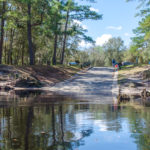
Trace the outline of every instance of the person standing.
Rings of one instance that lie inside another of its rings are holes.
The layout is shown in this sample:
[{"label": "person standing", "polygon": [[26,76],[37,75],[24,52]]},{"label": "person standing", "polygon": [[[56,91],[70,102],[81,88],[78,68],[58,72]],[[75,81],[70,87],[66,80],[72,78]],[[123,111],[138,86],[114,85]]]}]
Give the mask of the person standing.
[{"label": "person standing", "polygon": [[116,63],[115,59],[112,59],[112,65],[114,68]]}]

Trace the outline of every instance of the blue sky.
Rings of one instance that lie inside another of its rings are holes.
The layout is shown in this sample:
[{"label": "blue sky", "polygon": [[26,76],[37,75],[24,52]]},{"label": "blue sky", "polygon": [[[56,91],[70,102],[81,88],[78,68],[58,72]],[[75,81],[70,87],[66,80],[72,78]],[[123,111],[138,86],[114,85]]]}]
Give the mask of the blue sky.
[{"label": "blue sky", "polygon": [[[134,36],[132,30],[136,28],[138,26],[138,22],[139,18],[137,17],[135,17],[135,15],[139,10],[136,9],[138,5],[138,3],[137,1],[129,2],[128,3],[124,0],[97,0],[97,3],[90,3],[83,1],[82,3],[81,0],[76,0],[81,4],[86,4],[91,6],[91,10],[92,9],[100,13],[101,14],[103,14],[103,19],[99,21],[87,20],[89,21],[83,21],[81,25],[88,30],[87,35],[91,36],[95,41],[96,41],[97,45],[101,45],[106,42],[109,38],[113,37],[117,37],[120,36],[124,41],[126,46],[129,46],[130,42],[130,37]],[[87,47],[88,43],[86,43],[86,44],[82,41],[80,45],[84,47],[86,45]]]}]

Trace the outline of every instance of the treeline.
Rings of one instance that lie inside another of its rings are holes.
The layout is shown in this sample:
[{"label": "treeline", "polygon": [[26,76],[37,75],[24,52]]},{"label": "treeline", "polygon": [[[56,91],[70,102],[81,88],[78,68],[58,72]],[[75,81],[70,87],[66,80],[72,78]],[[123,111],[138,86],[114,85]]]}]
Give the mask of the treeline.
[{"label": "treeline", "polygon": [[[88,19],[97,20],[102,18],[102,15],[99,14],[91,9],[91,7],[86,5],[80,5],[74,0],[0,0],[0,64],[22,65],[26,65],[43,64],[51,64],[55,65],[58,63],[63,64],[73,59],[79,59],[80,55],[82,55],[82,52],[78,51],[78,43],[83,40],[90,42],[94,42],[92,38],[85,35],[86,31],[79,22]],[[95,0],[86,0],[92,2]]]},{"label": "treeline", "polygon": [[114,37],[110,39],[109,38],[108,42],[107,42],[102,46],[95,46],[86,50],[83,52],[81,53],[86,53],[81,55],[85,58],[82,59],[87,62],[90,62],[92,66],[112,66],[112,59],[115,59],[118,63],[122,63],[120,62],[124,61],[124,55],[126,51],[126,46],[125,48],[124,41],[119,37]]}]

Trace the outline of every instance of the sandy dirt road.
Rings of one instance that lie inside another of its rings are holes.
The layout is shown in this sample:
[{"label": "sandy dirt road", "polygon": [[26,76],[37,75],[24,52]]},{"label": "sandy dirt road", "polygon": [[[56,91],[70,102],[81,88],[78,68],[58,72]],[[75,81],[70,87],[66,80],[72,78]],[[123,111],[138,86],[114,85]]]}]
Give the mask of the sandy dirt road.
[{"label": "sandy dirt road", "polygon": [[54,91],[62,95],[68,95],[73,96],[79,99],[84,100],[93,101],[102,103],[106,104],[107,103],[113,103],[113,96],[112,91],[113,85],[117,85],[116,81],[114,79],[114,73],[112,68],[102,67],[95,67],[85,72],[87,73],[80,73],[71,79],[64,82],[59,83],[54,86],[55,87],[50,88],[51,91]]}]

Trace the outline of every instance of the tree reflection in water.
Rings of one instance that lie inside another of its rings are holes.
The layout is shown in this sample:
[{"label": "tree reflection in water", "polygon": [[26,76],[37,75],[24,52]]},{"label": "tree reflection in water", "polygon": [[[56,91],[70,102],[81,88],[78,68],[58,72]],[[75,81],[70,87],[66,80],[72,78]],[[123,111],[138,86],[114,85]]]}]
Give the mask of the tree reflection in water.
[{"label": "tree reflection in water", "polygon": [[[101,138],[106,137],[106,134],[110,136],[116,134],[119,136],[121,136],[123,132],[127,132],[128,136],[127,143],[128,141],[132,144],[137,146],[139,150],[150,150],[150,111],[148,108],[142,109],[136,109],[132,107],[121,107],[123,106],[113,107],[112,105],[90,104],[83,104],[79,103],[75,104],[71,99],[69,102],[62,101],[56,103],[54,102],[44,104],[40,103],[33,103],[32,99],[30,99],[30,103],[26,103],[29,105],[6,105],[0,107],[0,149],[5,150],[13,149],[24,150],[73,150],[82,148],[90,143],[92,138],[100,138],[100,142],[94,145],[95,149],[99,149],[101,145],[104,150],[108,145],[103,145],[103,143],[108,143],[107,139],[103,140]],[[124,142],[121,137],[117,147],[119,146]],[[127,131],[124,131],[125,123],[128,127]],[[110,144],[110,146],[114,144],[115,139],[113,139]],[[87,146],[85,149],[88,150]],[[133,142],[130,140],[133,139]]]}]

